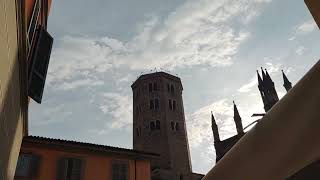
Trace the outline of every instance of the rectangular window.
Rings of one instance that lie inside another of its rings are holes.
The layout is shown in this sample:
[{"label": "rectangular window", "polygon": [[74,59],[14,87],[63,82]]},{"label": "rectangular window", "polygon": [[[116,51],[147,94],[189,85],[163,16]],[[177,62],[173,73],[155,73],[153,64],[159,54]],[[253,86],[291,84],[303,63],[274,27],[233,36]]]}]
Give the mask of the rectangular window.
[{"label": "rectangular window", "polygon": [[176,102],[177,101],[173,100],[173,109],[175,112],[176,108]]},{"label": "rectangular window", "polygon": [[64,158],[59,160],[58,174],[59,180],[81,180],[82,170],[82,160],[74,158]]},{"label": "rectangular window", "polygon": [[112,180],[128,180],[128,163],[119,161],[117,161],[113,163],[112,168],[112,178],[113,176]]},{"label": "rectangular window", "polygon": [[40,158],[41,157],[30,154],[20,154],[19,156],[17,165],[16,169],[15,176],[20,177],[31,178],[35,177],[39,168],[39,162]]},{"label": "rectangular window", "polygon": [[152,92],[152,83],[149,83],[149,92]]}]

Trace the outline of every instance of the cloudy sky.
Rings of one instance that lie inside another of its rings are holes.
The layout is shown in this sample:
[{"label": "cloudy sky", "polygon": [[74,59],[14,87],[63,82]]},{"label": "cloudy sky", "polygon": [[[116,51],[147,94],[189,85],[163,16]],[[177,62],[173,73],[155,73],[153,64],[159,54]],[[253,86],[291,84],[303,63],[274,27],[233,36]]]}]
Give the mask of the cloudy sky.
[{"label": "cloudy sky", "polygon": [[263,113],[263,107],[257,87],[256,70],[262,66],[268,69],[275,83],[279,96],[283,96],[286,90],[282,87],[281,68],[285,71],[294,85],[320,57],[320,34],[303,0],[138,0],[54,0],[49,17],[49,30],[55,39],[42,105],[32,102],[30,106],[30,134],[42,136],[75,140],[128,148],[132,148],[132,93],[130,85],[142,73],[149,73],[155,69],[167,71],[180,77],[184,86],[183,97],[193,170],[199,173],[206,173],[214,164],[215,156],[212,133],[210,129],[210,111],[214,112],[223,139],[235,135],[236,131],[233,122],[232,100],[236,101],[245,126],[256,119],[249,117],[254,113]]}]

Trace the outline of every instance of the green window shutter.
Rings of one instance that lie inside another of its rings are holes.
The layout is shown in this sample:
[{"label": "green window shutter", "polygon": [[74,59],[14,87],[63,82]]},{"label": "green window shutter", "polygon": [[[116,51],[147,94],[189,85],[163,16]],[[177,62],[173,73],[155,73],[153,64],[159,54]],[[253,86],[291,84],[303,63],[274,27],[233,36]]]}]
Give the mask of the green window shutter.
[{"label": "green window shutter", "polygon": [[47,72],[53,42],[53,38],[50,35],[43,27],[39,26],[36,33],[36,37],[35,44],[31,50],[29,58],[28,77],[28,95],[34,100],[39,103],[41,103],[44,88]]},{"label": "green window shutter", "polygon": [[71,175],[71,180],[80,180],[81,178],[82,165],[82,161],[79,159],[72,159],[73,166],[71,172],[72,170]]}]

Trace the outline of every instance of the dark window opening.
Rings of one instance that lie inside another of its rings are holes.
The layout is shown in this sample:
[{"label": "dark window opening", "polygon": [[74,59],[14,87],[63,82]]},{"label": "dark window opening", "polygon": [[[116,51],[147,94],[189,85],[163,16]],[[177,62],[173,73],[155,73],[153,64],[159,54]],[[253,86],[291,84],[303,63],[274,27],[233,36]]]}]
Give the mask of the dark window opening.
[{"label": "dark window opening", "polygon": [[15,176],[20,177],[27,177],[31,178],[36,176],[39,166],[39,162],[40,158],[41,157],[30,154],[20,154],[18,160],[16,168]]},{"label": "dark window opening", "polygon": [[153,85],[153,89],[154,91],[158,91],[158,87],[156,81]]},{"label": "dark window opening", "polygon": [[155,109],[158,110],[159,108],[159,100],[157,99],[155,99]]},{"label": "dark window opening", "polygon": [[158,119],[156,122],[156,129],[159,130],[160,130],[160,121]]},{"label": "dark window opening", "polygon": [[174,87],[175,86],[171,85],[171,93],[174,94],[174,90],[175,92],[174,88]]},{"label": "dark window opening", "polygon": [[179,131],[179,123],[176,123],[175,129],[177,130],[175,131]]},{"label": "dark window opening", "polygon": [[180,175],[180,180],[183,180],[183,175]]},{"label": "dark window opening", "polygon": [[173,109],[175,112],[176,108],[176,101],[173,101]]},{"label": "dark window opening", "polygon": [[174,126],[175,126],[174,122],[171,122],[171,129],[174,130]]},{"label": "dark window opening", "polygon": [[112,176],[113,176],[112,180],[128,180],[128,164],[123,162],[117,162],[112,165]]},{"label": "dark window opening", "polygon": [[70,158],[64,158],[59,161],[58,174],[58,179],[61,180],[80,180],[81,178],[82,172],[81,174],[82,168],[82,162],[80,159]]},{"label": "dark window opening", "polygon": [[153,122],[150,122],[150,128],[151,130],[155,130],[155,122],[151,121]]},{"label": "dark window opening", "polygon": [[169,98],[169,109],[172,110],[172,102]]},{"label": "dark window opening", "polygon": [[154,109],[154,101],[152,100],[150,100],[150,109]]},{"label": "dark window opening", "polygon": [[149,92],[152,92],[152,83],[149,83]]},{"label": "dark window opening", "polygon": [[140,136],[139,130],[140,129],[136,128],[136,132],[137,136]]},{"label": "dark window opening", "polygon": [[167,89],[169,93],[170,91],[170,86],[171,85],[167,84]]}]

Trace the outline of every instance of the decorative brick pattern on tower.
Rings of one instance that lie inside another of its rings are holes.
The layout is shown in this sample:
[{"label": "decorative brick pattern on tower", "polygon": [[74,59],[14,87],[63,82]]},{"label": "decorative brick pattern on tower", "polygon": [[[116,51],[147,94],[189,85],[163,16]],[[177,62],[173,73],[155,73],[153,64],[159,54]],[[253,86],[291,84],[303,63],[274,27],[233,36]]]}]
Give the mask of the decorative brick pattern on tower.
[{"label": "decorative brick pattern on tower", "polygon": [[183,88],[180,78],[177,77],[164,72],[155,72],[157,73],[146,74],[141,76],[132,84],[133,98],[133,146],[134,150],[141,150],[160,154],[160,158],[156,160],[151,161],[151,167],[153,179],[172,180],[184,180],[191,179],[192,173],[189,149],[184,112],[184,109],[182,95]]}]

